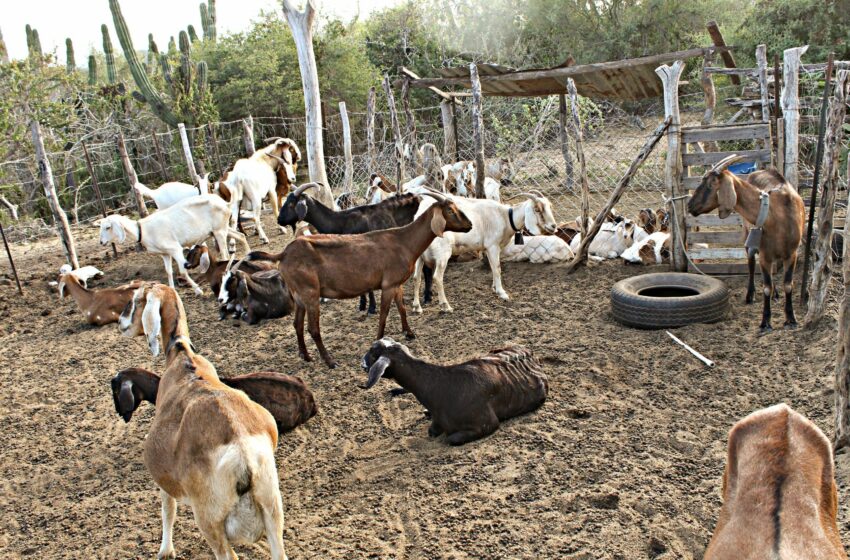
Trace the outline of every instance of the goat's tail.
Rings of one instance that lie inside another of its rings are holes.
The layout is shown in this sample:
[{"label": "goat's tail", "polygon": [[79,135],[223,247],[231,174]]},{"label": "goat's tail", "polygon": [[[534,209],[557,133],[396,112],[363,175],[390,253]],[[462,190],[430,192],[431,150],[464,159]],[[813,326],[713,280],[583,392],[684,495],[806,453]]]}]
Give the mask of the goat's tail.
[{"label": "goat's tail", "polygon": [[154,198],[154,191],[143,184],[137,181],[133,188],[142,196],[152,199]]},{"label": "goat's tail", "polygon": [[263,260],[275,262],[280,262],[283,258],[283,252],[277,253],[279,254],[274,254],[262,251],[254,251],[247,254],[244,258],[245,261],[254,261]]},{"label": "goat's tail", "polygon": [[231,444],[219,462],[219,467],[229,470],[233,486],[231,491],[235,491],[236,497],[236,502],[225,518],[225,532],[228,540],[235,544],[250,544],[258,541],[265,532],[261,513],[254,498],[255,473],[261,468],[256,459],[256,451],[243,442]]}]

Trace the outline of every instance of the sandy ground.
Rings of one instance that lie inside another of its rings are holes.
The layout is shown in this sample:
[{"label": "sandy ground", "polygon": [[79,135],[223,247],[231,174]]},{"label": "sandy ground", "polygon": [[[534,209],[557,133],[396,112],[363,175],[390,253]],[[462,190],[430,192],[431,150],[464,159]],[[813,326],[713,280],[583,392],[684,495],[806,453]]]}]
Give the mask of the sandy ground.
[{"label": "sandy ground", "polygon": [[[454,314],[441,314],[432,306],[411,321],[419,336],[409,347],[420,356],[440,362],[458,361],[510,341],[531,346],[544,363],[550,382],[550,398],[539,411],[506,423],[492,437],[455,449],[427,437],[423,409],[410,394],[391,400],[386,380],[367,393],[357,386],[365,380],[358,362],[376,334],[376,319],[361,320],[354,301],[332,302],[322,306],[323,336],[341,365],[334,371],[299,361],[289,318],[251,327],[218,321],[214,302],[181,289],[195,346],[225,375],[272,369],[301,376],[314,391],[320,411],[313,420],[283,437],[276,454],[286,514],[285,542],[290,559],[570,558],[581,559],[701,558],[718,515],[727,431],[736,420],[758,408],[784,401],[812,419],[830,436],[836,304],[833,292],[828,317],[815,332],[785,332],[756,337],[760,307],[743,305],[744,279],[730,279],[734,305],[727,321],[678,329],[676,334],[718,363],[708,370],[659,331],[629,330],[611,320],[608,299],[612,283],[649,270],[610,262],[567,276],[559,266],[509,263],[502,268],[511,302],[501,302],[491,293],[489,272],[475,262],[450,266],[446,279]],[[47,285],[63,260],[54,240],[15,249],[27,286],[22,299],[8,282],[0,287],[0,424],[4,438],[0,474],[0,554],[5,558],[152,558],[160,545],[159,496],[139,456],[154,410],[146,402],[128,425],[114,414],[108,379],[129,365],[162,371],[162,358],[152,359],[142,339],[121,339],[115,326],[84,327],[72,299],[61,303]],[[126,251],[114,262],[90,239],[79,242],[84,264],[95,264],[107,271],[101,287],[139,278],[165,280],[160,258]],[[211,558],[187,507],[180,506],[174,539],[179,558]],[[840,525],[845,544],[850,543],[847,491],[850,461],[838,456]],[[269,558],[265,543],[236,549],[243,558]],[[399,337],[398,315],[391,312],[388,333]],[[287,238],[272,234],[272,248],[279,248]]]}]

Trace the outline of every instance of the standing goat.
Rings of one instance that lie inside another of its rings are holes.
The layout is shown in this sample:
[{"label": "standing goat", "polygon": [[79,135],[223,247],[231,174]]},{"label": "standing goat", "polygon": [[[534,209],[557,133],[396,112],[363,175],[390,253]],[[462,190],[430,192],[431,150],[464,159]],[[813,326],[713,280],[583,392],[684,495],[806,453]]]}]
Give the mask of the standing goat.
[{"label": "standing goat", "polygon": [[703,176],[702,181],[688,202],[688,212],[695,217],[718,209],[718,216],[722,219],[727,218],[733,211],[737,212],[749,223],[755,225],[748,239],[748,259],[749,275],[746,303],[753,303],[755,289],[754,284],[755,252],[757,248],[763,280],[763,316],[759,331],[763,334],[771,331],[771,296],[773,292],[773,279],[774,265],[780,262],[784,265],[785,328],[797,328],[792,302],[793,280],[797,258],[797,251],[802,238],[805,216],[805,208],[802,198],[777,170],[754,171],[745,182],[726,169],[730,165],[741,160],[742,156],[732,155],[719,162]]},{"label": "standing goat", "polygon": [[59,295],[63,298],[70,294],[80,310],[85,315],[87,323],[99,326],[117,322],[123,309],[132,298],[134,292],[138,286],[138,282],[124,285],[115,288],[89,289],[82,286],[78,277],[72,271],[59,276],[58,285]]},{"label": "standing goat", "polygon": [[134,185],[134,189],[142,196],[152,199],[159,210],[167,208],[187,198],[209,193],[209,172],[203,176],[199,178],[199,186],[178,182],[168,182],[155,189],[151,189],[139,182]]},{"label": "standing goat", "polygon": [[847,560],[837,525],[838,500],[834,472],[832,448],[828,439],[817,426],[783,403],[753,413],[735,424],[729,435],[727,461],[723,478],[723,504],[713,536],[704,555],[704,560]]},{"label": "standing goat", "polygon": [[190,338],[183,304],[175,290],[159,284],[147,283],[138,289],[119,320],[119,330],[125,337],[145,336],[154,357],[160,353],[160,335],[165,346],[166,368],[158,385],[155,416],[144,444],[144,463],[161,491],[163,539],[158,558],[175,558],[172,536],[178,500],[190,504],[199,529],[218,560],[236,560],[230,543],[252,544],[266,535],[272,560],[286,560],[283,542],[283,510],[274,453],[279,438],[274,416],[242,392],[231,388],[220,380],[213,365],[195,351]]},{"label": "standing goat", "polygon": [[444,366],[431,364],[412,356],[408,348],[390,338],[384,338],[375,342],[364,356],[361,365],[368,374],[368,382],[362,387],[369,390],[382,377],[393,379],[405,390],[411,392],[430,413],[432,420],[428,433],[431,438],[446,433],[449,445],[460,445],[490,435],[498,429],[500,422],[535,410],[543,404],[548,394],[548,379],[543,373],[540,363],[529,350],[520,346],[510,346],[492,351],[486,355],[458,364]]},{"label": "standing goat", "polygon": [[227,204],[216,195],[202,195],[186,199],[168,208],[154,213],[137,221],[117,214],[111,215],[103,219],[100,226],[100,243],[105,246],[111,243],[123,243],[127,241],[140,243],[148,252],[162,256],[170,287],[174,286],[171,260],[176,261],[179,273],[194,290],[196,294],[202,295],[203,291],[189,276],[185,269],[183,249],[202,242],[212,235],[224,257],[228,259],[227,238],[234,237],[242,243],[246,250],[251,250],[243,234],[229,228],[230,216]]},{"label": "standing goat", "polygon": [[321,340],[319,323],[320,297],[342,299],[357,297],[371,290],[382,289],[381,304],[377,339],[383,338],[389,308],[395,302],[401,318],[402,328],[408,338],[416,337],[408,324],[403,298],[403,286],[413,271],[416,261],[434,239],[448,232],[466,232],[472,228],[472,223],[451,199],[436,192],[427,192],[436,202],[411,223],[406,226],[351,235],[314,235],[297,238],[278,255],[257,252],[249,254],[247,259],[259,258],[280,261],[280,269],[285,283],[292,295],[296,308],[294,321],[300,356],[306,361],[310,360],[304,340],[304,319],[307,314],[309,332],[326,364],[333,369],[336,365]]}]

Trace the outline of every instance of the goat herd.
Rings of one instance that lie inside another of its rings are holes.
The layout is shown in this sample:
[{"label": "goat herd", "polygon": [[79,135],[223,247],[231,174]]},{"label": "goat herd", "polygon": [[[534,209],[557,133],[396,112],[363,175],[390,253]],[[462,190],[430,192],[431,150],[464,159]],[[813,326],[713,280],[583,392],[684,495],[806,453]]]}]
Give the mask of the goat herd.
[{"label": "goat herd", "polygon": [[[377,338],[362,358],[367,390],[384,377],[401,385],[392,394],[413,393],[432,420],[427,434],[457,446],[492,434],[504,420],[533,411],[546,401],[549,385],[541,365],[528,348],[510,345],[455,365],[437,365],[415,358],[406,346],[384,336],[388,312],[395,303],[406,338],[413,339],[403,299],[403,285],[414,276],[413,312],[421,313],[419,286],[424,278],[426,304],[434,281],[441,311],[452,311],[444,290],[444,273],[451,257],[485,252],[492,274],[492,289],[501,299],[510,299],[501,281],[500,260],[566,260],[580,240],[578,223],[557,224],[549,201],[540,191],[522,192],[516,205],[502,204],[499,190],[510,178],[510,165],[502,161],[487,171],[484,199],[467,198],[475,181],[475,168],[469,161],[444,166],[436,189],[426,174],[398,187],[379,174],[372,175],[365,205],[336,210],[309,196],[315,182],[294,187],[300,152],[292,140],[275,137],[267,147],[240,161],[208,193],[206,176],[201,187],[170,182],[154,190],[137,184],[137,191],[155,201],[158,211],[137,221],[116,214],[100,223],[100,243],[137,243],[163,259],[170,286],[145,281],[95,291],[84,284],[97,269],[60,270],[59,295],[70,293],[91,325],[116,323],[123,336],[145,336],[152,355],[165,354],[163,376],[138,368],[123,369],[110,381],[116,410],[126,422],[144,399],[157,406],[144,447],[144,463],[160,490],[162,505],[162,544],[157,558],[175,558],[172,536],[177,500],[190,504],[200,531],[219,560],[236,558],[230,544],[253,543],[266,536],[273,559],[284,559],[283,510],[274,453],[279,433],[304,423],[318,412],[312,393],[298,377],[263,371],[220,380],[213,365],[194,349],[182,300],[174,289],[171,260],[198,296],[204,293],[186,271],[196,269],[215,295],[222,318],[231,315],[251,323],[293,314],[299,355],[310,361],[304,338],[304,322],[324,362],[332,369],[337,364],[322,342],[319,323],[321,299],[361,298],[360,308],[376,312],[373,291],[381,290]],[[845,558],[836,523],[837,498],[830,443],[815,425],[782,404],[750,415],[731,430],[724,486],[724,506],[705,558]],[[631,262],[656,263],[669,257],[668,214],[645,208],[636,222],[611,214],[589,250],[599,258],[622,257]],[[239,218],[248,208],[260,240],[269,241],[260,222],[262,203],[269,197],[280,228],[291,227],[296,236],[281,253],[251,252]],[[729,207],[728,187],[705,194],[710,185],[695,193],[691,213]],[[238,262],[230,255],[237,241],[248,253]],[[214,260],[205,242],[213,237],[220,259]],[[708,176],[724,178],[732,174],[716,167]],[[350,205],[351,196],[342,196],[336,206]]]}]

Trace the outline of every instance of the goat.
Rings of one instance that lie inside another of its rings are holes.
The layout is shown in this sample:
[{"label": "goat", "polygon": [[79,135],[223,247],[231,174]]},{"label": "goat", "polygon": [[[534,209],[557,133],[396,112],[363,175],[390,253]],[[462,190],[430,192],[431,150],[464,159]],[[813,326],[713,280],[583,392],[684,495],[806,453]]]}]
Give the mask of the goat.
[{"label": "goat", "polygon": [[87,324],[99,326],[117,322],[122,311],[132,297],[135,290],[138,286],[138,282],[124,285],[114,288],[88,289],[82,285],[79,278],[72,272],[59,275],[58,284],[59,297],[63,298],[70,294],[80,310],[85,316]]},{"label": "goat", "polygon": [[[192,270],[197,268],[199,273],[198,282],[206,282],[210,285],[212,296],[218,296],[233,259],[211,262],[208,247],[204,244],[192,246],[186,255],[185,269]],[[260,261],[249,262],[242,260],[237,264],[237,268],[250,274],[273,268],[271,264]]]},{"label": "goat", "polygon": [[394,380],[404,389],[412,393],[429,412],[432,420],[427,434],[432,438],[445,433],[449,444],[460,445],[488,436],[498,429],[500,422],[535,410],[545,402],[548,394],[548,381],[539,362],[527,348],[510,345],[462,363],[444,366],[429,363],[411,356],[410,349],[388,337],[375,341],[360,363],[369,376],[363,389],[372,388],[382,376]]},{"label": "goat", "polygon": [[[445,296],[443,278],[448,262],[452,255],[475,251],[486,251],[493,279],[492,288],[501,299],[508,300],[509,296],[502,286],[501,279],[500,257],[501,249],[513,239],[515,234],[526,228],[534,235],[542,235],[541,229],[548,234],[554,233],[556,227],[550,201],[538,193],[521,193],[527,200],[512,206],[485,199],[454,198],[458,208],[466,214],[473,225],[467,232],[449,233],[433,241],[417,262],[414,277],[413,312],[422,313],[418,295],[424,266],[434,269],[433,276],[438,293],[440,309],[446,312],[453,311]],[[420,212],[426,208],[427,202],[423,201]]]},{"label": "goat", "polygon": [[[379,230],[403,226],[412,222],[417,211],[420,199],[415,195],[396,196],[376,204],[360,206],[345,211],[335,211],[325,206],[320,202],[306,195],[306,190],[316,187],[317,183],[307,183],[299,187],[289,195],[281,207],[277,222],[281,227],[290,226],[294,231],[298,221],[305,221],[314,226],[320,234],[359,234]],[[369,307],[367,311],[365,294],[360,298],[359,307],[360,312],[366,310],[368,314],[376,314],[376,304],[374,294],[369,291]]]},{"label": "goat", "polygon": [[357,200],[356,194],[352,192],[343,192],[334,201],[336,209],[343,210],[349,209],[358,205]]},{"label": "goat", "polygon": [[163,536],[158,558],[175,558],[172,536],[178,499],[191,505],[199,529],[218,560],[237,558],[229,543],[251,544],[266,536],[272,560],[286,560],[282,536],[283,511],[274,453],[279,438],[274,417],[264,408],[250,399],[244,392],[230,388],[219,379],[215,367],[195,350],[190,338],[186,316],[182,302],[174,289],[159,284],[147,283],[139,287],[119,319],[119,330],[124,337],[145,336],[152,354],[156,357],[160,352],[160,335],[165,347],[165,369],[158,385],[155,414],[144,444],[143,461],[161,491]]},{"label": "goat", "polygon": [[[243,306],[246,298],[239,296],[240,278],[236,271],[240,271],[250,276],[256,273],[272,271],[276,271],[278,264],[261,260],[249,261],[243,259],[233,265],[232,260],[225,264],[225,269],[216,293],[220,315],[220,320],[224,319],[228,314],[232,313],[234,319],[242,319],[247,308]],[[277,317],[289,314],[279,307],[284,305],[283,301],[273,304],[278,311],[273,312],[282,314]],[[282,296],[289,298],[288,292],[283,292]]]},{"label": "goat", "polygon": [[729,434],[727,460],[723,478],[723,504],[714,533],[704,555],[704,560],[758,560],[770,558],[788,560],[847,560],[837,525],[838,498],[834,472],[832,448],[828,439],[816,425],[783,403],[753,413],[736,423]]},{"label": "goat", "polygon": [[656,211],[656,220],[658,231],[665,232],[670,232],[670,212],[663,208],[658,208]]},{"label": "goat", "polygon": [[[592,255],[606,259],[613,259],[619,257],[623,252],[634,244],[646,238],[647,234],[645,230],[628,219],[624,219],[618,222],[604,222],[599,231],[590,244],[588,251]],[[577,233],[571,240],[570,245],[572,251],[577,251],[582,239],[581,233]]]},{"label": "goat", "polygon": [[250,274],[238,269],[235,271],[236,285],[236,299],[242,310],[241,319],[252,325],[264,319],[270,319],[283,317],[291,313],[293,306],[291,294],[286,287],[278,270],[267,270]]},{"label": "goat", "polygon": [[669,262],[670,258],[670,233],[659,231],[649,235],[647,238],[635,243],[626,249],[621,255],[626,263],[650,265],[651,264],[658,264]]},{"label": "goat", "polygon": [[155,189],[151,189],[139,182],[134,185],[134,189],[142,196],[153,200],[159,210],[167,208],[182,200],[190,197],[209,193],[209,172],[203,176],[199,178],[199,186],[180,182],[168,182]]},{"label": "goat", "polygon": [[68,264],[63,264],[59,270],[59,275],[68,274],[72,274],[79,280],[83,287],[88,288],[87,283],[90,279],[103,277],[104,273],[96,267],[89,265],[74,269]]},{"label": "goat", "polygon": [[574,253],[570,248],[568,243],[556,235],[533,235],[531,236],[523,236],[523,245],[518,245],[510,243],[502,248],[500,258],[502,262],[518,262],[527,261],[534,263],[563,262],[574,257]]},{"label": "goat", "polygon": [[640,209],[638,216],[637,223],[647,234],[651,234],[656,231],[658,224],[658,218],[656,212],[650,208]]},{"label": "goat", "polygon": [[366,203],[372,205],[377,204],[384,200],[389,195],[395,194],[398,190],[396,185],[391,182],[384,176],[378,173],[372,173],[370,177],[369,185],[366,192]]},{"label": "goat", "polygon": [[[275,372],[256,372],[232,377],[220,378],[221,382],[234,389],[243,391],[252,400],[270,412],[274,418],[279,432],[290,431],[315,416],[318,410],[312,393],[299,377]],[[133,414],[143,401],[156,405],[160,376],[153,372],[140,368],[127,368],[117,373],[110,382],[116,412],[125,422],[129,422]]]},{"label": "goat", "polygon": [[280,202],[279,196],[289,187],[279,186],[277,172],[280,167],[283,171],[283,175],[288,185],[294,184],[296,180],[297,163],[301,158],[300,152],[293,140],[285,138],[274,138],[272,144],[256,152],[248,158],[238,160],[234,165],[233,169],[222,182],[231,195],[231,223],[235,228],[239,217],[240,205],[244,197],[250,203],[255,227],[262,243],[267,244],[269,240],[262,227],[261,220],[262,201],[267,197],[270,199],[274,214],[278,214]]},{"label": "goat", "polygon": [[436,201],[410,224],[400,227],[349,235],[317,235],[300,237],[291,242],[282,253],[275,255],[258,252],[248,254],[247,259],[262,258],[279,261],[281,274],[292,295],[296,308],[294,321],[300,357],[306,361],[310,361],[303,335],[305,313],[308,318],[308,330],[326,364],[332,368],[336,365],[322,343],[319,325],[319,299],[323,297],[337,299],[354,298],[371,290],[382,289],[381,304],[377,338],[383,338],[388,312],[394,301],[401,317],[402,328],[409,339],[416,337],[408,324],[403,299],[403,286],[413,271],[416,261],[434,239],[448,232],[466,232],[472,228],[472,223],[451,199],[435,191],[426,193]]},{"label": "goat", "polygon": [[184,263],[183,248],[203,242],[208,236],[212,235],[224,257],[228,259],[227,237],[236,237],[246,250],[250,250],[244,235],[228,227],[230,214],[227,204],[218,196],[206,194],[186,199],[168,208],[159,211],[137,221],[117,214],[111,215],[103,219],[100,226],[100,243],[104,246],[114,242],[121,243],[127,241],[140,243],[148,252],[162,256],[170,287],[174,287],[171,259],[176,261],[179,273],[194,290],[196,294],[202,295],[203,291],[187,274]]},{"label": "goat", "polygon": [[[746,182],[725,169],[730,165],[744,158],[733,154],[719,162],[703,176],[702,181],[688,202],[688,212],[695,217],[718,209],[718,215],[722,220],[736,210],[748,223],[761,227],[762,235],[752,230],[750,235],[760,235],[757,248],[763,281],[763,314],[759,332],[763,334],[771,331],[771,310],[770,301],[773,291],[772,275],[775,263],[782,262],[784,267],[785,327],[791,329],[797,326],[792,303],[793,279],[797,258],[797,251],[802,238],[805,216],[805,208],[802,198],[777,170],[763,170],[750,174]],[[755,251],[748,251],[748,265],[749,273],[746,303],[753,303],[755,290],[754,283]],[[767,213],[762,225],[757,223],[763,199],[767,204]]]}]

